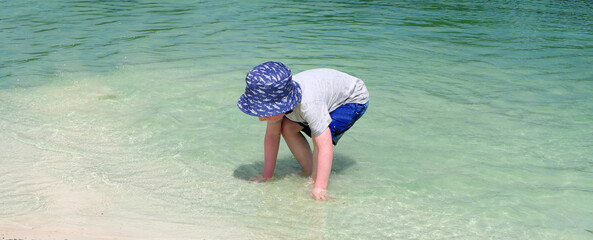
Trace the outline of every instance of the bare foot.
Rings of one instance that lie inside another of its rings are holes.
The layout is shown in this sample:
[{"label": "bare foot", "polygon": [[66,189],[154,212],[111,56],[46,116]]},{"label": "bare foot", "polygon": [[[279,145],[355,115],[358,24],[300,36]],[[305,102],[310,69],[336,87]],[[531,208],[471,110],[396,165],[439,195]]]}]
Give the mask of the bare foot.
[{"label": "bare foot", "polygon": [[313,178],[309,177],[306,183],[305,183],[302,185],[306,187],[313,186],[315,184],[315,180]]},{"label": "bare foot", "polygon": [[297,173],[292,173],[289,175],[293,176],[298,177],[296,176],[301,177],[305,177],[310,176],[311,172],[307,172],[304,171]]}]

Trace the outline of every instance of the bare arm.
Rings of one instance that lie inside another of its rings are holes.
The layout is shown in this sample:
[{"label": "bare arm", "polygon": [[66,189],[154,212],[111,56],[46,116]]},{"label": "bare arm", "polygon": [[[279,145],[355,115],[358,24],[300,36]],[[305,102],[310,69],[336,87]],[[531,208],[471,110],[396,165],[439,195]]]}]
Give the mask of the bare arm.
[{"label": "bare arm", "polygon": [[267,123],[267,127],[265,135],[264,144],[264,171],[262,175],[263,178],[268,180],[272,178],[273,176],[277,158],[281,133],[281,126],[282,120],[274,122],[268,121]]},{"label": "bare arm", "polygon": [[317,155],[317,173],[315,181],[315,186],[311,196],[317,200],[326,200],[331,197],[326,194],[327,187],[329,182],[329,178],[331,173],[331,169],[333,158],[333,149],[331,133],[330,129],[326,128],[324,132],[318,136],[314,136],[312,137],[314,145],[315,151],[314,151]]}]

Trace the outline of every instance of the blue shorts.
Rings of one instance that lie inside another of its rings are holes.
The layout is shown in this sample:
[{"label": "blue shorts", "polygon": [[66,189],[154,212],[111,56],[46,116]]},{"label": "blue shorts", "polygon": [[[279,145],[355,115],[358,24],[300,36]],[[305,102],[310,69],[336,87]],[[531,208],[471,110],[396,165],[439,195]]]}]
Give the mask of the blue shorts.
[{"label": "blue shorts", "polygon": [[[337,143],[344,133],[351,128],[354,124],[366,111],[368,107],[368,102],[364,104],[351,103],[341,106],[329,114],[332,120],[329,126],[332,135],[332,139],[333,145],[337,145]],[[305,133],[310,137],[311,135],[311,131],[309,127],[303,123],[299,123],[303,128],[301,131]]]}]

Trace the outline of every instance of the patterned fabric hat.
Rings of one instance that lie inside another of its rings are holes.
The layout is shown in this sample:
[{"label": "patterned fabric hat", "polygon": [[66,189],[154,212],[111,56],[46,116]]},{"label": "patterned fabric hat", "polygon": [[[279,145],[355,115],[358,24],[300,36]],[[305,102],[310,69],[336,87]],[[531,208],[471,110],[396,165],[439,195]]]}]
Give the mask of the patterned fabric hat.
[{"label": "patterned fabric hat", "polygon": [[245,92],[240,98],[237,105],[244,113],[254,116],[263,117],[272,116],[287,112],[295,107],[300,102],[302,94],[299,84],[293,81],[290,69],[280,62],[266,62],[255,67],[246,75],[246,87]]}]

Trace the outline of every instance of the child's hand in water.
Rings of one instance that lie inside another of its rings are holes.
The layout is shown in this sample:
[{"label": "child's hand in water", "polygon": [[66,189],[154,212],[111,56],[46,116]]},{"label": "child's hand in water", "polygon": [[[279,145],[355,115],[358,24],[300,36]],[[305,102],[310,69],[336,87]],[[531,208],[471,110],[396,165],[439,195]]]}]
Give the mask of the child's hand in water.
[{"label": "child's hand in water", "polygon": [[311,193],[311,197],[314,199],[318,201],[326,201],[331,199],[335,199],[335,197],[333,196],[328,195],[326,190],[318,188],[315,188]]},{"label": "child's hand in water", "polygon": [[266,178],[261,175],[256,175],[258,176],[251,177],[249,180],[249,182],[254,183],[266,182],[270,181],[271,178]]}]

